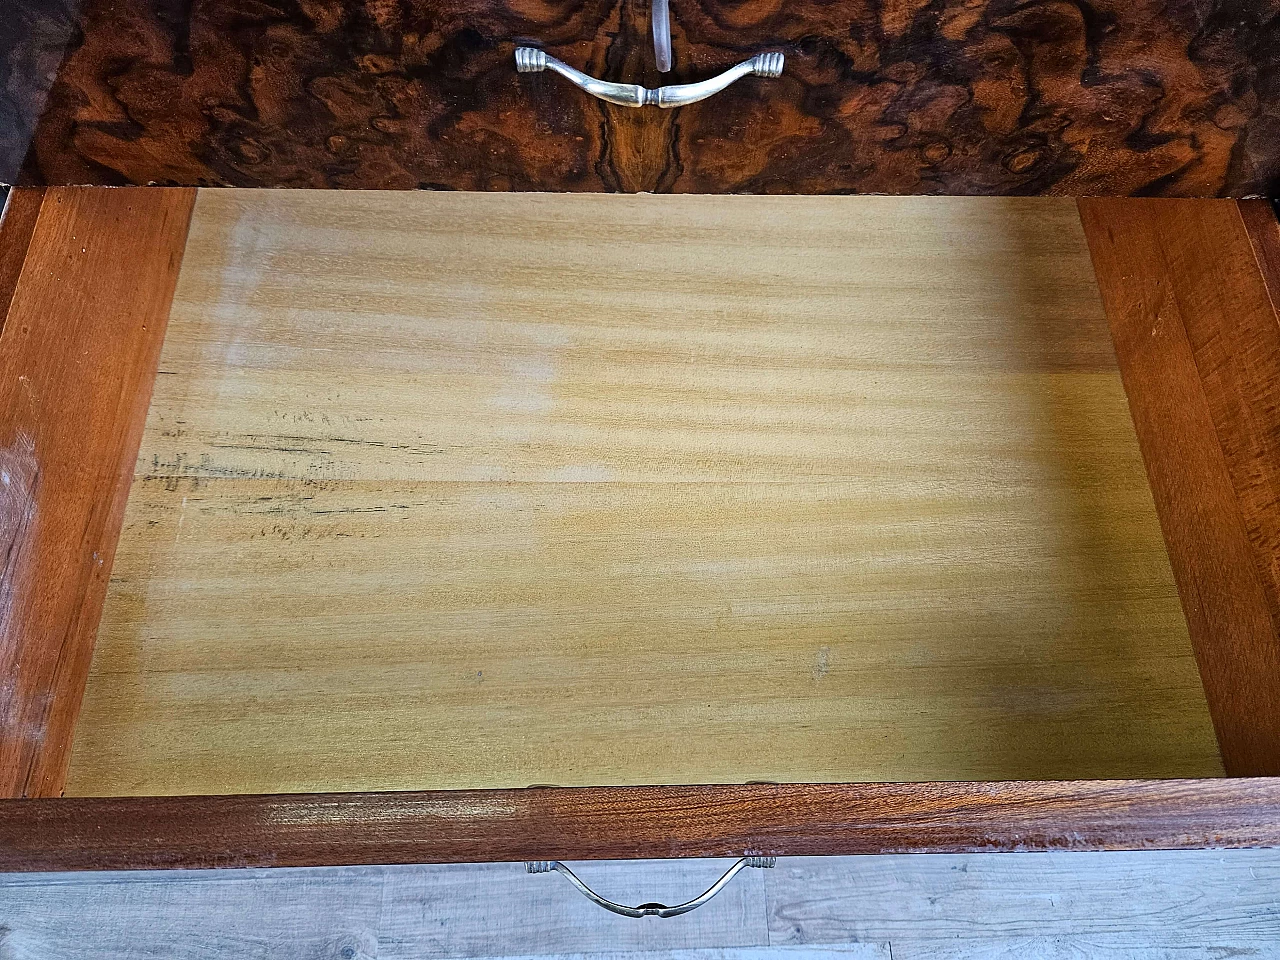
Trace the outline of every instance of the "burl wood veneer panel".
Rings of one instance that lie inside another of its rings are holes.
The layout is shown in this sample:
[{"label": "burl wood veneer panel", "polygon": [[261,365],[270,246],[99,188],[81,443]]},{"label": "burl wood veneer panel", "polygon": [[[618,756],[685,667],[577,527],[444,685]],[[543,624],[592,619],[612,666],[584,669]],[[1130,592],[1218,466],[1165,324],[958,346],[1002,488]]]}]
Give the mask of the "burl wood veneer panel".
[{"label": "burl wood veneer panel", "polygon": [[[1273,192],[1280,172],[1280,20],[1274,0],[1103,0],[1090,4],[1001,0],[877,3],[866,0],[672,0],[676,69],[665,77],[655,70],[645,1],[533,2],[521,0],[82,0],[19,0],[10,45],[0,44],[10,78],[0,108],[12,100],[8,140],[33,140],[23,177],[30,182],[586,191],[1235,196]],[[708,101],[673,112],[602,105],[553,75],[517,76],[511,54],[518,43],[535,43],[594,76],[649,85],[703,79],[761,50],[783,50],[787,69],[779,80],[748,79]]]},{"label": "burl wood veneer panel", "polygon": [[75,744],[68,793],[95,795],[595,784],[1219,775],[1221,765],[1076,213],[1070,201],[696,198],[204,191],[199,196]]}]

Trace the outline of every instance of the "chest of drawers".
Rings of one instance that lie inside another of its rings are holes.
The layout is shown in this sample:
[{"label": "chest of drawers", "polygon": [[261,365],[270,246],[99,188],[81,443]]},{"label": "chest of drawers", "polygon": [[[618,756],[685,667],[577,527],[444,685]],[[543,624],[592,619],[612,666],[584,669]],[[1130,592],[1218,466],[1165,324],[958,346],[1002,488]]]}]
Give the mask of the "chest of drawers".
[{"label": "chest of drawers", "polygon": [[[2,48],[10,76],[4,156],[12,189],[0,231],[3,606],[0,617],[0,868],[51,869],[1272,845],[1278,836],[1280,732],[1280,229],[1265,198],[1276,178],[1271,4],[671,4],[673,70],[659,72],[647,5],[106,2],[22,4]],[[694,103],[633,108],[598,99],[703,82],[770,52],[785,59]]]}]

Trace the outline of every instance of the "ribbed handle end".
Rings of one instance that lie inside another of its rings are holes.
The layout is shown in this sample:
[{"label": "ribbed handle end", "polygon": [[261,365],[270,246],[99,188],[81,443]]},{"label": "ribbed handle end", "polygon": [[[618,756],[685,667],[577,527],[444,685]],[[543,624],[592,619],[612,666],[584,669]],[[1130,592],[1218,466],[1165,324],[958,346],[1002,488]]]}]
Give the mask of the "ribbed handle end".
[{"label": "ribbed handle end", "polygon": [[545,52],[536,48],[520,47],[515,49],[515,56],[517,71],[522,73],[541,72],[547,68],[547,56]]},{"label": "ribbed handle end", "polygon": [[756,55],[753,59],[753,74],[769,78],[777,78],[782,74],[784,65],[784,54],[780,52],[769,52]]}]

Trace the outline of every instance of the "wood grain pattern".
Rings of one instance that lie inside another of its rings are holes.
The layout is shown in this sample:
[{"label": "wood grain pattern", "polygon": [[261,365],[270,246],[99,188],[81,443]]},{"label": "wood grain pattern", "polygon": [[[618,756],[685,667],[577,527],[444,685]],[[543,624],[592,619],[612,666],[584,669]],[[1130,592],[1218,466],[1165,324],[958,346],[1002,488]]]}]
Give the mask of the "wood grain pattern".
[{"label": "wood grain pattern", "polygon": [[1078,850],[1280,846],[1280,780],[1243,779],[1112,781],[548,788],[515,790],[113,798],[67,798],[0,801],[0,871],[227,867],[738,856],[749,854],[786,856],[1020,850]]},{"label": "wood grain pattern", "polygon": [[[796,858],[781,860],[773,871],[746,871],[705,907],[667,923],[638,923],[598,910],[556,876],[529,877],[519,863],[244,870],[12,874],[0,878],[0,912],[8,929],[4,943],[17,957],[65,960],[135,960],[139,957],[181,956],[184,960],[239,960],[245,956],[289,960],[450,960],[463,957],[532,960],[530,948],[553,960],[894,960],[907,957],[1021,960],[1157,960],[1221,960],[1222,956],[1273,960],[1280,937],[1280,850],[1226,850]],[[724,860],[599,861],[575,866],[589,883],[617,900],[677,902],[699,891],[729,865]]]},{"label": "wood grain pattern", "polygon": [[66,787],[78,796],[665,783],[1218,775],[1222,770],[1074,209],[1070,202],[819,198],[641,198],[203,191],[197,204]]},{"label": "wood grain pattern", "polygon": [[840,944],[867,941],[891,944],[893,958],[1060,960],[1085,957],[1106,960],[1153,960],[1161,956],[1204,960],[1225,955],[1271,960],[1280,941],[1280,906],[1274,894],[1280,878],[1280,851],[1025,854],[803,859],[783,861],[766,877],[771,944]]},{"label": "wood grain pattern", "polygon": [[47,97],[66,53],[68,43],[77,32],[80,0],[6,0],[4,7],[4,29],[0,31],[0,184],[13,184],[18,179],[47,102]]},{"label": "wood grain pattern", "polygon": [[[670,924],[626,923],[627,918],[606,913],[571,888],[559,889],[554,877],[529,876],[519,862],[387,868],[379,912],[377,941],[380,958],[499,955],[536,949],[556,954],[596,953],[600,960],[617,960],[616,951],[630,950],[674,952],[681,947],[715,947],[703,958],[700,951],[671,956],[673,960],[767,960],[757,951],[742,948],[769,943],[768,917],[765,909],[767,870],[746,870],[710,902]],[[576,866],[595,884],[623,902],[682,902],[703,891],[733,864],[732,859],[598,861]],[[860,957],[817,957],[812,960],[891,960],[878,952]],[[74,874],[77,880],[90,880],[103,874]],[[362,867],[371,881],[376,868]],[[425,893],[416,912],[411,904]]]},{"label": "wood grain pattern", "polygon": [[1257,266],[1274,304],[1277,291],[1280,291],[1280,221],[1275,201],[1258,199],[1238,201],[1237,208],[1248,235]]},{"label": "wood grain pattern", "polygon": [[[985,0],[885,5],[859,0],[673,0],[676,71],[664,77],[653,68],[647,3],[612,0],[536,4],[482,0],[255,2],[248,0],[85,0],[76,37],[47,98],[24,109],[39,118],[24,175],[27,182],[458,189],[487,190],[1239,196],[1272,192],[1280,172],[1276,70],[1280,25],[1273,0],[1102,0],[1086,5]],[[786,74],[778,81],[747,80],[705,103],[672,112],[603,106],[550,75],[517,77],[511,54],[520,42],[534,42],[592,75],[653,85],[705,78],[763,49],[786,52]],[[53,26],[32,36],[59,35],[67,0],[45,0]]]},{"label": "wood grain pattern", "polygon": [[1280,774],[1280,326],[1267,277],[1253,246],[1259,243],[1264,264],[1280,249],[1280,231],[1250,211],[1253,239],[1238,204],[1229,201],[1144,203],[1094,200],[1080,205],[1117,351],[1225,763],[1231,775]]},{"label": "wood grain pattern", "polygon": [[0,328],[1,332],[17,284],[41,208],[45,191],[41,188],[12,188],[4,200],[3,211],[0,215]]},{"label": "wood grain pattern", "polygon": [[60,791],[129,485],[195,191],[114,191],[61,188],[46,193],[0,339],[0,553],[5,559],[0,585],[0,737],[0,796],[56,796]]}]

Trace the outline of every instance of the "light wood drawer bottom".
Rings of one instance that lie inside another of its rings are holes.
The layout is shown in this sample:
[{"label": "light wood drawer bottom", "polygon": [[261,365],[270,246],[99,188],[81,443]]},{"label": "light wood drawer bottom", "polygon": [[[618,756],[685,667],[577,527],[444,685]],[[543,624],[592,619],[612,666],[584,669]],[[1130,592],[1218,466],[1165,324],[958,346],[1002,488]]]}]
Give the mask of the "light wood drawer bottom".
[{"label": "light wood drawer bottom", "polygon": [[195,210],[72,753],[66,793],[85,796],[590,785],[1221,776],[1222,766],[1074,202],[1065,200],[555,196],[201,191]]}]

